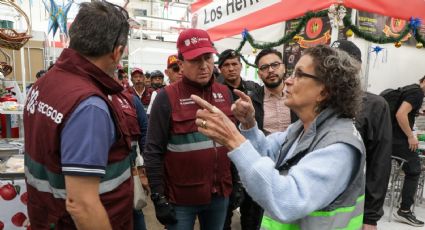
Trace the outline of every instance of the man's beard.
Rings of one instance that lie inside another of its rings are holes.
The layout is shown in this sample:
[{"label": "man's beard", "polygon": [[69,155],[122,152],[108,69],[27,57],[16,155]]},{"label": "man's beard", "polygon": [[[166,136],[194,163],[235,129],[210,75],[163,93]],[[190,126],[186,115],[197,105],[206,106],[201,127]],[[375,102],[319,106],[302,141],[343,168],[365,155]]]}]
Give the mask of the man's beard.
[{"label": "man's beard", "polygon": [[283,83],[283,78],[278,78],[280,79],[276,82],[269,83],[265,81],[263,81],[265,86],[268,88],[272,89],[276,88],[281,85],[282,81]]}]

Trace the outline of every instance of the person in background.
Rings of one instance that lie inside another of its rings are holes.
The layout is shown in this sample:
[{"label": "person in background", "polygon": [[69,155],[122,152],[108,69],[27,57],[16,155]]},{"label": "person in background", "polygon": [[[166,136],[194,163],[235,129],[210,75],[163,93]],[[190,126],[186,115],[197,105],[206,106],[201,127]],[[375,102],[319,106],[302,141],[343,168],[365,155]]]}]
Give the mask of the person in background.
[{"label": "person in background", "polygon": [[269,48],[263,50],[256,56],[255,63],[258,69],[258,74],[264,84],[262,88],[261,88],[253,93],[252,100],[256,112],[255,114],[259,129],[263,131],[267,135],[279,131],[285,131],[289,125],[297,120],[296,116],[284,102],[284,85],[285,67],[282,58],[282,54],[275,49]]},{"label": "person in background", "polygon": [[182,79],[183,75],[182,70],[179,66],[178,61],[178,56],[175,54],[171,55],[170,55],[167,60],[167,69],[164,70],[164,72],[167,76],[169,80],[169,84],[171,84],[177,81]]},{"label": "person in background", "polygon": [[395,219],[399,221],[416,227],[420,227],[424,226],[424,222],[416,218],[415,214],[411,210],[417,190],[421,171],[421,166],[419,156],[416,151],[419,144],[417,137],[413,131],[413,127],[415,122],[416,117],[422,105],[425,91],[425,76],[419,80],[419,84],[412,85],[412,88],[401,95],[400,104],[395,115],[395,123],[392,124],[393,131],[392,154],[406,160],[402,169],[405,174],[401,195],[401,202],[400,207],[394,215]]},{"label": "person in background", "polygon": [[266,137],[258,128],[254,116],[254,107],[250,98],[241,91],[235,90],[240,98],[232,106],[233,115],[240,121],[241,134],[231,120],[218,109],[195,94],[190,97],[204,109],[197,111],[196,122],[199,131],[230,150],[228,156],[236,166],[243,184],[249,194],[265,210],[261,225],[261,229],[301,229],[305,230],[328,229],[360,229],[362,225],[364,193],[364,181],[365,149],[360,135],[355,128],[353,120],[359,110],[361,102],[361,90],[359,77],[360,65],[346,53],[323,45],[306,49],[296,65],[293,74],[285,80],[285,104],[297,114],[299,120],[289,126],[285,132],[276,132]]},{"label": "person in background", "polygon": [[120,84],[122,84],[123,88],[126,89],[130,87],[129,82],[128,75],[126,71],[125,71],[123,66],[122,65],[118,65],[117,67],[118,77]]},{"label": "person in background", "polygon": [[82,3],[69,31],[70,41],[69,48],[64,49],[52,69],[36,82],[30,92],[24,110],[25,146],[25,173],[28,196],[28,214],[32,229],[118,229],[127,230],[133,228],[133,189],[130,167],[131,144],[140,133],[135,114],[132,104],[132,99],[121,93],[124,88],[113,79],[114,73],[126,47],[129,30],[128,15],[125,9],[107,2],[96,1]]},{"label": "person in background", "polygon": [[[391,170],[392,130],[388,127],[392,127],[389,106],[383,97],[364,91],[362,108],[356,119],[356,126],[361,135],[366,148],[366,176],[365,199],[363,226],[363,230],[377,230],[377,223],[384,213],[383,207],[387,190]],[[343,40],[337,40],[330,46],[346,52],[360,63],[362,62],[360,49],[351,41]]]},{"label": "person in background", "polygon": [[[232,178],[233,190],[230,197],[229,206],[227,213],[225,225],[223,229],[231,229],[231,223],[233,210],[240,206],[241,220],[240,219],[242,230],[255,229],[253,230],[259,229],[262,215],[263,212],[260,206],[254,202],[244,190],[239,178],[238,173],[235,166],[232,163]],[[242,65],[240,56],[233,49],[228,49],[219,54],[218,67],[223,78],[223,84],[227,86],[232,93],[233,99],[236,100],[240,97],[234,93],[234,89],[237,89],[252,97],[254,93],[261,88],[257,83],[251,81],[243,80],[241,76]]]},{"label": "person in background", "polygon": [[146,71],[145,76],[145,81],[144,79],[145,87],[146,87],[150,88],[151,86],[151,75],[149,71]]},{"label": "person in background", "polygon": [[[36,75],[36,81],[45,75],[47,71],[43,70],[41,70],[37,72]],[[31,84],[27,86],[27,87],[26,89],[28,93],[29,91],[33,85],[35,83],[31,83]]]},{"label": "person in background", "polygon": [[[138,97],[127,92],[123,92],[128,98],[132,98],[132,103],[135,110],[140,131],[140,135],[137,140],[139,149],[135,149],[134,144],[132,147],[132,165],[135,165],[135,158],[137,153],[134,151],[138,151],[143,155],[146,138],[147,130],[147,122],[148,118],[141,102]],[[143,210],[135,210],[134,208],[133,213],[134,225],[133,230],[146,230],[146,225]],[[114,74],[114,78],[120,85],[121,83],[119,77],[122,76],[120,71],[120,65],[118,65],[116,73]],[[115,99],[115,96],[111,96]],[[148,188],[144,189],[148,191]]]},{"label": "person in background", "polygon": [[232,101],[231,94],[227,87],[214,81],[212,74],[214,63],[213,55],[216,51],[207,32],[199,29],[187,29],[180,33],[177,42],[179,65],[183,72],[183,79],[167,86],[159,92],[153,104],[149,123],[145,155],[144,155],[147,173],[152,193],[151,198],[154,204],[157,219],[170,230],[185,230],[194,228],[195,220],[198,216],[201,230],[222,230],[232,186],[230,168],[230,162],[227,156],[227,149],[223,146],[216,143],[197,131],[195,120],[196,111],[200,108],[191,100],[190,95],[195,94],[201,96],[231,116],[230,108]]},{"label": "person in background", "polygon": [[[179,66],[178,63],[178,59],[177,55],[170,55],[167,60],[167,69],[164,71],[167,76],[169,80],[170,85],[171,84],[182,79],[182,70]],[[157,90],[152,93],[151,100],[146,112],[149,115],[151,111],[153,102],[155,100],[158,90]]]},{"label": "person in background", "polygon": [[131,80],[133,84],[134,85],[126,90],[127,91],[132,94],[137,96],[141,101],[146,110],[148,106],[151,98],[152,92],[155,91],[151,88],[145,85],[145,76],[142,69],[138,68],[134,68],[131,73]]},{"label": "person in background", "polygon": [[157,90],[163,88],[165,86],[164,81],[164,75],[161,71],[157,70],[155,70],[150,73],[151,83],[151,87],[155,90]]}]

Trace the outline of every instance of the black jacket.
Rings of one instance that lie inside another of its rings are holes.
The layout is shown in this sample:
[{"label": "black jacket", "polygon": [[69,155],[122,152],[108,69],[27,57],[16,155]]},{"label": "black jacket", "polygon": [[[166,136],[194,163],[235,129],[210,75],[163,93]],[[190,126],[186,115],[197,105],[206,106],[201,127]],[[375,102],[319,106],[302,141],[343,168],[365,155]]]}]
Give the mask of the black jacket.
[{"label": "black jacket", "polygon": [[364,218],[363,223],[367,224],[376,225],[376,223],[383,215],[383,207],[389,179],[390,175],[391,165],[392,139],[391,118],[389,108],[387,103],[383,97],[370,93],[366,93],[363,97],[363,106],[361,112],[356,119],[356,126],[362,136],[366,149],[366,178],[365,201]]}]

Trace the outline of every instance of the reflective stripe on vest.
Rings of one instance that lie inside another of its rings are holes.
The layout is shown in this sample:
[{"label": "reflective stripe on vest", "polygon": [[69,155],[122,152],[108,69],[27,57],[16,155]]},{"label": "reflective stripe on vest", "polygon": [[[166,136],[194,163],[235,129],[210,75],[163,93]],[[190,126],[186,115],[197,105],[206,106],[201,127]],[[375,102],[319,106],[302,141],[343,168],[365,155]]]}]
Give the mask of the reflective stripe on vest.
[{"label": "reflective stripe on vest", "polygon": [[354,206],[337,208],[337,209],[330,211],[316,211],[303,218],[292,223],[282,223],[271,218],[265,215],[263,217],[261,225],[262,230],[302,230],[324,229],[328,230],[332,229],[345,230],[354,230],[361,229],[363,222],[363,214],[364,200],[365,196],[363,195],[356,200],[356,205]]},{"label": "reflective stripe on vest", "polygon": [[171,135],[170,139],[167,146],[167,150],[171,152],[184,152],[200,150],[212,148],[216,147],[220,147],[223,146],[217,143],[216,142],[215,147],[213,141],[204,135],[198,132],[194,132],[196,133],[191,133],[180,135]]},{"label": "reflective stripe on vest", "polygon": [[[45,192],[50,193],[56,198],[60,198],[65,199],[66,197],[65,182],[64,175],[54,173],[50,171],[42,165],[32,160],[28,154],[25,154],[25,175],[28,183],[36,189],[41,192]],[[106,173],[101,179],[99,186],[99,194],[103,194],[112,191],[124,182],[131,176],[130,165],[130,156],[127,156],[126,158],[120,161],[112,163],[106,167]]]}]

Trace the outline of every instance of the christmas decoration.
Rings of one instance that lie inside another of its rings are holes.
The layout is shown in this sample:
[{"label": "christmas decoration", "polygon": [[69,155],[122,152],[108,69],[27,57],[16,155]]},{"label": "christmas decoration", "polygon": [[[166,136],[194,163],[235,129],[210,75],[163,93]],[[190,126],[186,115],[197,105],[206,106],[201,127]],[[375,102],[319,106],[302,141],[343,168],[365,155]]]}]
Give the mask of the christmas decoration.
[{"label": "christmas decoration", "polygon": [[396,48],[397,48],[401,47],[402,43],[399,41],[394,44]]}]

